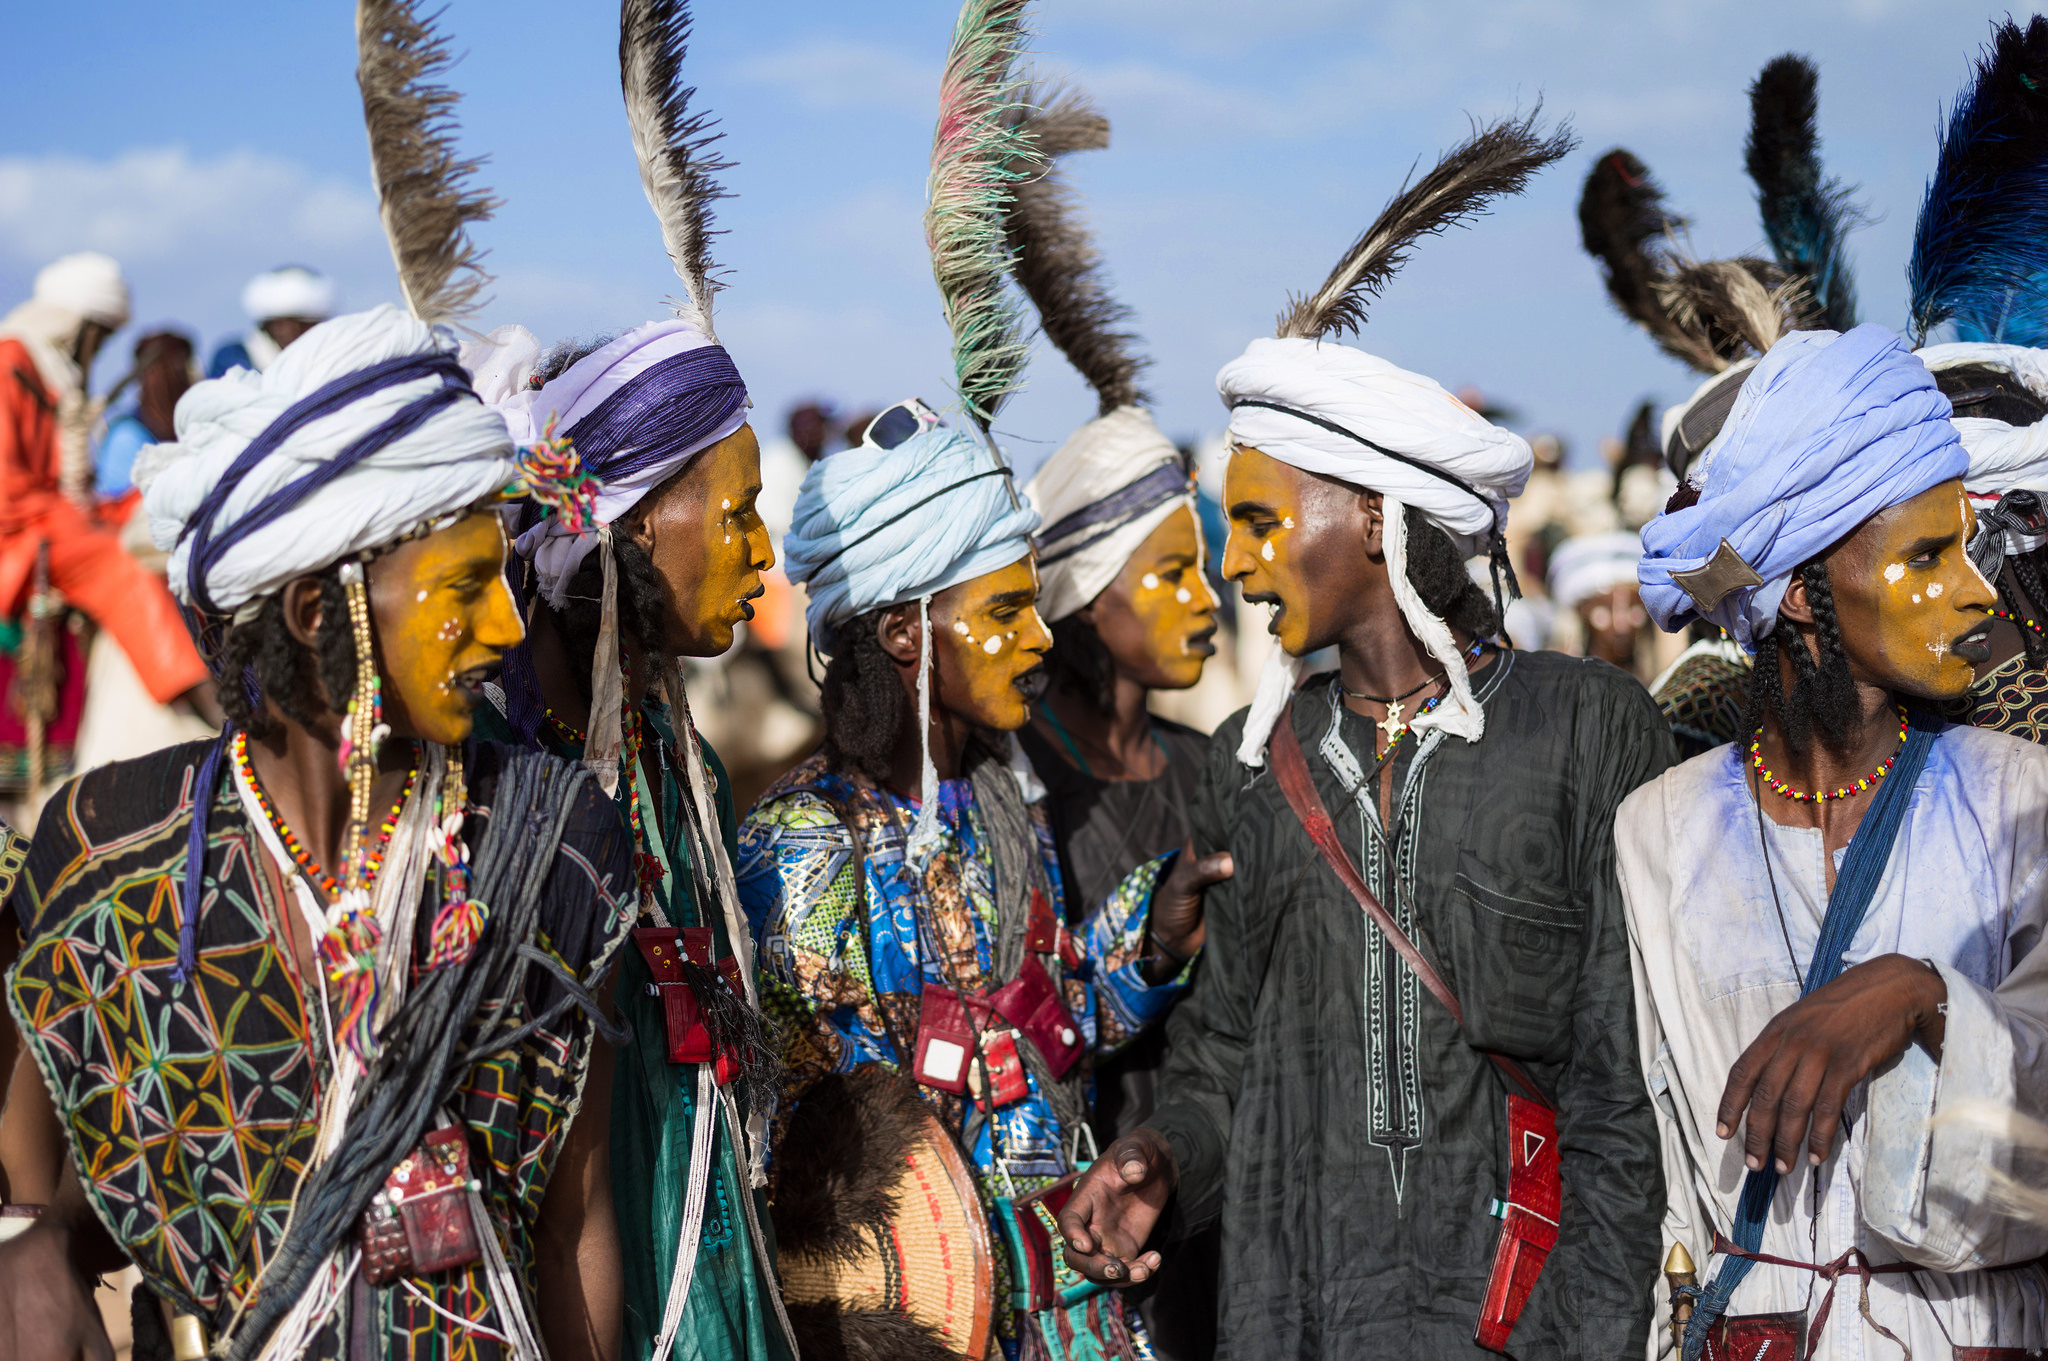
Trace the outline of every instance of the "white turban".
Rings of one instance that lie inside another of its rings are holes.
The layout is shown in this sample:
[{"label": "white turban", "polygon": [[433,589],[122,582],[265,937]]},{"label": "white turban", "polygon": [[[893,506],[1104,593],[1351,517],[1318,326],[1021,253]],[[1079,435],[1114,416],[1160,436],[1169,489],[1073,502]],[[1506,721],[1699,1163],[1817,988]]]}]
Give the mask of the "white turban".
[{"label": "white turban", "polygon": [[1638,566],[1643,548],[1637,533],[1616,531],[1574,537],[1561,543],[1550,558],[1548,573],[1551,599],[1559,610],[1571,610],[1583,601],[1625,584],[1633,589],[1638,583]]},{"label": "white turban", "polygon": [[[478,401],[453,361],[454,342],[389,304],[319,324],[289,348],[266,373],[241,368],[193,386],[179,401],[175,412],[176,443],[146,449],[136,472],[154,540],[169,556],[168,583],[178,598],[196,607],[190,565],[201,510],[220,485],[225,496],[207,520],[217,553],[202,563],[201,584],[214,609],[226,613],[353,554],[392,543],[428,521],[479,503],[520,476],[503,417]],[[367,436],[370,451],[319,486],[296,493],[286,489],[322,466],[359,452]],[[323,388],[330,408],[285,433],[270,427]],[[282,438],[228,490],[226,476],[253,441]],[[377,386],[377,367],[416,359],[403,381]],[[219,548],[242,522],[273,511],[276,517]],[[401,416],[412,423],[400,432],[386,425]],[[351,378],[363,385],[354,393],[344,391]],[[453,399],[434,402],[452,388]]]},{"label": "white turban", "polygon": [[1174,512],[1195,502],[1179,451],[1160,431],[1147,410],[1127,405],[1082,426],[1043,465],[1025,490],[1045,525],[1037,540],[1041,587],[1039,611],[1049,623],[1064,618],[1087,606],[1114,581],[1138,546]]},{"label": "white turban", "polygon": [[[1956,416],[1952,421],[1970,460],[1964,478],[1966,489],[1980,501],[1993,500],[2007,492],[2026,489],[2048,497],[2048,420],[2019,428],[1997,419]],[[1987,367],[2009,374],[2035,397],[2048,402],[2048,350],[1978,341],[1927,346],[1915,352],[1933,374],[1960,367]]]},{"label": "white turban", "polygon": [[118,262],[99,252],[81,252],[58,258],[38,272],[34,285],[34,300],[117,330],[128,322],[130,311],[130,292]]},{"label": "white turban", "polygon": [[[1251,447],[1292,466],[1378,492],[1383,498],[1383,539],[1392,590],[1406,622],[1444,670],[1452,689],[1443,703],[1410,724],[1419,731],[1437,728],[1475,742],[1484,734],[1484,713],[1474,698],[1463,657],[1446,624],[1428,610],[1407,580],[1404,507],[1414,505],[1468,557],[1490,546],[1505,524],[1508,501],[1522,491],[1533,465],[1533,454],[1523,438],[1489,423],[1434,381],[1352,347],[1313,340],[1261,338],[1218,373],[1218,389],[1232,416],[1227,437],[1232,447]],[[1272,653],[1247,720],[1238,758],[1250,766],[1264,764],[1264,745],[1299,676],[1300,661]]]},{"label": "white turban", "polygon": [[323,322],[332,317],[336,309],[336,295],[333,280],[305,266],[285,266],[255,276],[246,284],[241,296],[242,308],[251,321],[259,323],[278,318],[297,318]]}]

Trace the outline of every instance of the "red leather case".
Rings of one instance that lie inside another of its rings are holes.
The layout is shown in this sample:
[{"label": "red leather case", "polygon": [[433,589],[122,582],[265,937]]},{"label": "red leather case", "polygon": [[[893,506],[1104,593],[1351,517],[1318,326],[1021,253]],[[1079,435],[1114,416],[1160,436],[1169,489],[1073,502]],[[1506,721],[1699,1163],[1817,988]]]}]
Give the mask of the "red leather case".
[{"label": "red leather case", "polygon": [[1507,1096],[1510,1162],[1508,1197],[1501,1213],[1502,1224],[1486,1293],[1474,1335],[1479,1346],[1502,1353],[1548,1255],[1557,1242],[1561,1202],[1561,1175],[1558,1155],[1555,1112],[1512,1092]]},{"label": "red leather case", "polygon": [[394,1168],[365,1218],[362,1230],[363,1272],[371,1285],[383,1285],[402,1276],[430,1274],[480,1261],[481,1252],[467,1198],[470,1179],[469,1152],[463,1130],[452,1128],[428,1132],[417,1149]]},{"label": "red leather case", "polygon": [[919,1027],[914,1057],[913,1076],[921,1084],[957,1095],[968,1093],[968,1073],[975,1046],[974,1031],[961,998],[951,989],[927,983],[922,990]]},{"label": "red leather case", "polygon": [[1045,970],[1034,961],[1027,961],[1017,977],[990,995],[987,1002],[995,1012],[1036,1044],[1055,1078],[1064,1078],[1082,1054],[1081,1032]]},{"label": "red leather case", "polygon": [[[716,938],[710,928],[639,928],[633,932],[634,941],[648,967],[663,1005],[668,1061],[678,1063],[715,1063],[714,1078],[722,1087],[738,1075],[738,1062],[732,1055],[719,1051],[705,1022],[700,1003],[683,976],[683,962],[710,966]],[[737,995],[745,995],[736,960],[728,956],[716,961],[717,970]]]},{"label": "red leather case", "polygon": [[[1724,1317],[1716,1321],[1709,1330],[1704,1350],[1705,1361],[1791,1361],[1804,1355],[1806,1316],[1802,1310],[1786,1313]],[[1967,1355],[1969,1349],[1958,1349],[1956,1355],[1959,1361]]]},{"label": "red leather case", "polygon": [[979,1107],[984,1110],[1000,1109],[1024,1098],[1030,1092],[1025,1068],[1015,1044],[1015,1031],[1000,1029],[982,1031],[982,1052],[992,1093],[982,1091],[981,1065],[970,1065],[969,1084]]}]

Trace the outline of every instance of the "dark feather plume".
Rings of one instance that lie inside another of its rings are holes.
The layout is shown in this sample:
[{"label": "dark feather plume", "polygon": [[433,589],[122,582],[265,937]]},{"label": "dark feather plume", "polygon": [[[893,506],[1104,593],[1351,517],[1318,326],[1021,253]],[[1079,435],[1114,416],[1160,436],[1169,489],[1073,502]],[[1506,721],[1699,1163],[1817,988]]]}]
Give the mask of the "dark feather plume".
[{"label": "dark feather plume", "polygon": [[1028,90],[1014,118],[1045,159],[1044,170],[1018,182],[1005,212],[1005,237],[1014,257],[1015,278],[1038,310],[1044,335],[1064,354],[1097,393],[1101,414],[1147,401],[1136,382],[1145,362],[1135,351],[1135,336],[1117,329],[1131,318],[1131,310],[1111,298],[1101,274],[1100,263],[1072,188],[1059,173],[1057,158],[1069,152],[1107,148],[1110,134],[1109,121],[1076,90]]},{"label": "dark feather plume", "polygon": [[1705,373],[1719,372],[1728,362],[1704,336],[1675,323],[1661,294],[1679,260],[1674,237],[1687,221],[1667,210],[1662,190],[1643,163],[1629,151],[1617,147],[1601,156],[1587,177],[1578,209],[1584,249],[1601,263],[1609,295],[1621,312],[1646,330],[1665,352]]},{"label": "dark feather plume", "polygon": [[1807,326],[1809,301],[1803,278],[1788,274],[1774,263],[1751,257],[1681,264],[1654,286],[1660,302],[1675,326],[1700,339],[1726,364],[1747,353],[1764,354],[1787,332]]},{"label": "dark feather plume", "polygon": [[828,1074],[806,1090],[796,1102],[777,1150],[771,1213],[780,1252],[851,1264],[874,1249],[899,1207],[893,1189],[908,1150],[924,1128],[925,1107],[913,1084],[882,1069],[864,1068],[849,1074]]},{"label": "dark feather plume", "polygon": [[359,59],[358,73],[381,216],[407,306],[415,317],[429,324],[455,320],[473,310],[489,279],[467,231],[469,224],[489,218],[499,201],[469,182],[482,160],[458,160],[454,145],[456,93],[431,81],[449,66],[447,43],[409,0],[358,0],[356,18]]},{"label": "dark feather plume", "polygon": [[1935,174],[1922,201],[1908,268],[1912,326],[1918,340],[1943,321],[1953,321],[1959,340],[1985,340],[2034,347],[2048,345],[2048,18],[2034,16],[2024,30],[2009,20],[1995,26],[1991,48],[1978,60],[1975,80],[1951,109]]},{"label": "dark feather plume", "polygon": [[1853,277],[1846,250],[1846,235],[1864,219],[1851,202],[1851,191],[1838,180],[1824,178],[1819,156],[1817,72],[1809,58],[1787,53],[1766,64],[1750,91],[1752,122],[1745,150],[1745,166],[1756,188],[1763,226],[1779,265],[1790,274],[1802,277],[1822,328],[1845,331],[1857,324]]},{"label": "dark feather plume", "polygon": [[1505,119],[1484,128],[1445,156],[1422,178],[1405,185],[1352,246],[1317,291],[1291,300],[1276,329],[1277,337],[1313,339],[1356,331],[1365,322],[1368,300],[1377,298],[1406,260],[1416,241],[1483,215],[1493,198],[1520,193],[1533,174],[1567,154],[1577,143],[1567,124],[1546,136],[1537,131],[1540,106],[1524,117]]},{"label": "dark feather plume", "polygon": [[685,297],[672,303],[677,315],[713,339],[713,298],[720,286],[712,274],[710,203],[730,195],[719,186],[714,175],[732,165],[710,150],[719,137],[708,114],[688,107],[696,89],[683,84],[682,72],[691,29],[687,0],[622,0],[620,42],[621,85],[644,192],[657,216],[667,251],[685,288]]}]

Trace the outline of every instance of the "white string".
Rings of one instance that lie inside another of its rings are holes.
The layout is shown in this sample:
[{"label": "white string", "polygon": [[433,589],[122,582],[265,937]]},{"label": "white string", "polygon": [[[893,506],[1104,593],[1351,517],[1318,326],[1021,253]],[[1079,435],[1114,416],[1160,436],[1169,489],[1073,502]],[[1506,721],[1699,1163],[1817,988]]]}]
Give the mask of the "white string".
[{"label": "white string", "polygon": [[1382,492],[1382,544],[1390,586],[1405,622],[1443,669],[1451,691],[1435,708],[1416,716],[1408,725],[1420,734],[1434,728],[1476,743],[1484,734],[1485,714],[1474,696],[1463,654],[1445,622],[1428,609],[1414,588],[1406,569],[1405,505],[1396,498]]},{"label": "white string", "polygon": [[409,1279],[401,1278],[400,1283],[407,1292],[431,1311],[466,1332],[482,1336],[509,1346],[516,1346],[513,1340],[479,1323],[465,1319],[435,1303],[427,1293],[421,1290]]},{"label": "white string", "polygon": [[652,1353],[654,1361],[666,1361],[685,1313],[699,1251],[711,1163],[712,1117],[718,1094],[713,1075],[714,1063],[697,1064],[697,1104],[693,1123],[690,1168],[675,1260],[667,1293],[662,1328]]},{"label": "white string", "polygon": [[920,807],[906,846],[906,857],[914,867],[922,867],[939,845],[941,837],[938,827],[938,780],[930,749],[930,730],[932,661],[929,607],[932,596],[919,597],[920,649],[917,697],[921,760]]}]

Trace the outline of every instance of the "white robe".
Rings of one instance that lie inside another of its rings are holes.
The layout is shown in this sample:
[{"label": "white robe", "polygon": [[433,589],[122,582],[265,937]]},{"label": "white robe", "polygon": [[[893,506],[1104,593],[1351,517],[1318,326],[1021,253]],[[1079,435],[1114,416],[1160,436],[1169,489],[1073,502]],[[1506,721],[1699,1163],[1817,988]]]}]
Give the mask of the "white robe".
[{"label": "white robe", "polygon": [[[1964,1100],[1989,1100],[2040,1117],[2048,1105],[2048,950],[2036,949],[2048,911],[2048,750],[2005,735],[1956,726],[1936,739],[1868,914],[1844,956],[1844,968],[1892,952],[1933,961],[1949,987],[1945,1048],[1939,1065],[1915,1043],[1857,1088],[1846,1108],[1854,1130],[1817,1169],[1801,1153],[1794,1172],[1780,1179],[1760,1251],[1798,1261],[1826,1263],[1857,1247],[1874,1263],[1910,1261],[1928,1269],[1869,1278],[1869,1313],[1924,1361],[1952,1356],[1952,1346],[2048,1346],[2048,1275],[2033,1260],[2048,1252],[2048,1229],[2010,1219],[1994,1209],[1989,1174],[1994,1167],[2039,1177],[2039,1168],[2016,1168],[2009,1147],[1969,1126],[1929,1124]],[[1705,1286],[1720,1265],[1711,1252],[1715,1229],[1729,1233],[1745,1172],[1740,1141],[1715,1137],[1716,1110],[1730,1067],[1771,1018],[1796,1001],[1827,903],[1821,832],[1762,820],[1748,790],[1746,745],[1715,748],[1633,792],[1617,815],[1618,866],[1632,944],[1640,1054],[1658,1116],[1668,1194],[1660,1256],[1674,1240],[1687,1246]],[[1828,1284],[1810,1271],[1757,1263],[1736,1290],[1727,1316],[1819,1309]],[[1858,1276],[1843,1274],[1815,1356],[1833,1361],[1902,1355],[1860,1315]],[[1649,1356],[1670,1353],[1668,1292],[1660,1279]],[[1759,844],[1767,835],[1782,928]]]}]

